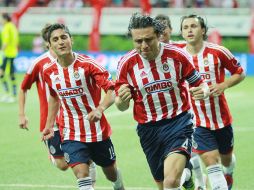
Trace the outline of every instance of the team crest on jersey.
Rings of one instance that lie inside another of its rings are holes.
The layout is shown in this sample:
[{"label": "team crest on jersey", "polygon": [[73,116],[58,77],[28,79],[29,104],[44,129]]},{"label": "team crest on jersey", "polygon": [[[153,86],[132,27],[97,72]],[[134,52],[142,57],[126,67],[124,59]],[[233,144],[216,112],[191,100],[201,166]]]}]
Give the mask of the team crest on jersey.
[{"label": "team crest on jersey", "polygon": [[164,63],[162,66],[163,73],[164,72],[168,72],[169,71],[169,67],[167,63]]},{"label": "team crest on jersey", "polygon": [[203,62],[205,66],[209,65],[209,62],[207,57],[205,57]]},{"label": "team crest on jersey", "polygon": [[79,79],[80,77],[80,75],[78,71],[74,71],[74,73],[73,74],[75,79]]}]

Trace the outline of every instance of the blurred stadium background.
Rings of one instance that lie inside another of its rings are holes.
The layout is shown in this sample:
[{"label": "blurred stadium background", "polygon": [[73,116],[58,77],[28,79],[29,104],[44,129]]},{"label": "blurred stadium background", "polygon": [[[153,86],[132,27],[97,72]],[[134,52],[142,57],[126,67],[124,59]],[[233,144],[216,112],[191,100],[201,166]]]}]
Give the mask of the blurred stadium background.
[{"label": "blurred stadium background", "polygon": [[[74,36],[74,50],[85,53],[93,57],[113,74],[116,70],[118,60],[124,53],[132,48],[132,42],[125,37],[130,16],[135,12],[141,12],[155,16],[159,14],[165,14],[170,17],[173,28],[173,40],[180,40],[179,28],[181,16],[188,14],[197,14],[206,18],[209,29],[209,40],[224,45],[234,53],[244,67],[247,77],[243,83],[231,89],[226,92],[234,119],[236,148],[236,153],[238,160],[235,176],[235,183],[234,190],[253,190],[254,183],[251,176],[254,170],[253,137],[253,130],[254,120],[252,111],[254,104],[254,0],[248,0],[116,0],[0,0],[0,13],[7,12],[11,14],[14,22],[18,25],[20,36],[20,50],[19,55],[15,61],[15,66],[18,73],[18,83],[20,83],[26,70],[34,59],[44,51],[42,40],[39,35],[42,27],[47,23],[61,22],[66,24]],[[62,172],[52,167],[47,159],[47,152],[40,141],[39,126],[39,114],[37,93],[34,87],[28,94],[27,114],[29,118],[30,131],[21,131],[18,127],[18,103],[9,104],[0,102],[0,186],[0,190],[30,190],[41,189],[45,190],[60,189],[75,190],[75,179],[71,171]],[[114,106],[106,111],[114,132],[112,138],[115,143],[118,160],[128,190],[149,190],[156,189],[144,156],[135,133],[135,123],[132,118],[130,110],[125,113],[119,113]],[[104,178],[103,174],[99,170],[97,189],[102,190],[111,189],[109,184]]]}]

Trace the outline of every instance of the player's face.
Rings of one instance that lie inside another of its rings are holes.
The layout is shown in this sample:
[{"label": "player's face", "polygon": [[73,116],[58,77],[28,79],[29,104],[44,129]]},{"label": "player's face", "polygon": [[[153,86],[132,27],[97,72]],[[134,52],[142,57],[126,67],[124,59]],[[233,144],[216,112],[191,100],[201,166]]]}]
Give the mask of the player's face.
[{"label": "player's face", "polygon": [[146,27],[148,28],[134,29],[131,30],[134,47],[142,57],[150,61],[155,59],[159,53],[159,41],[158,37],[154,31],[155,30],[151,27]]},{"label": "player's face", "polygon": [[72,40],[69,35],[70,34],[66,33],[63,29],[57,29],[52,32],[50,38],[50,45],[49,43],[50,48],[54,51],[57,56],[62,56],[73,53],[72,52]]},{"label": "player's face", "polygon": [[201,26],[197,18],[186,18],[182,23],[182,37],[188,42],[186,43],[194,44],[194,45],[198,43],[203,41],[203,35],[205,32],[205,30],[201,28]]}]

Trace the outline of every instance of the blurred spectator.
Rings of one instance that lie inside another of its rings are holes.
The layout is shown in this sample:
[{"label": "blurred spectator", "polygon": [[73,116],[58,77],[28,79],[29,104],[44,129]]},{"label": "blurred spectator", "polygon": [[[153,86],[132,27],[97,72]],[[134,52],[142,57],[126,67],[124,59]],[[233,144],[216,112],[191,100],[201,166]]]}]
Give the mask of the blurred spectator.
[{"label": "blurred spectator", "polygon": [[123,0],[112,0],[111,5],[111,6],[115,7],[119,7],[123,6]]},{"label": "blurred spectator", "polygon": [[35,53],[40,54],[44,52],[44,42],[41,36],[41,34],[40,36],[39,34],[35,36],[33,40],[33,50],[32,48],[33,53]]},{"label": "blurred spectator", "polygon": [[4,0],[4,4],[2,4],[6,7],[12,7],[16,6],[16,0]]},{"label": "blurred spectator", "polygon": [[222,7],[225,8],[237,8],[238,7],[238,3],[237,0],[226,0],[222,1]]},{"label": "blurred spectator", "polygon": [[83,1],[81,0],[52,0],[49,2],[49,6],[54,7],[70,8],[74,8],[83,7]]}]

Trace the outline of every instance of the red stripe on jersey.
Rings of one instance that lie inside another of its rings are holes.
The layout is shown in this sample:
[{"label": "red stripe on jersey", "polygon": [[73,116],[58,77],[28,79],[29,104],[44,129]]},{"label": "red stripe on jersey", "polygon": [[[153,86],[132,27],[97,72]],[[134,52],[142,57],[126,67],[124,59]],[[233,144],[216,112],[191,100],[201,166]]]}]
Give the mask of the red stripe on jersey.
[{"label": "red stripe on jersey", "polygon": [[[144,123],[146,122],[148,118],[147,117],[147,113],[145,109],[145,105],[144,104],[143,101],[139,102],[139,104],[135,105],[134,106],[134,117],[136,120],[140,120],[140,122]],[[133,89],[133,96],[136,96],[141,97],[139,98],[143,99],[143,96],[141,92],[137,89],[135,92]],[[138,55],[138,66],[139,70],[143,69],[144,67],[143,63]],[[138,86],[137,82],[135,77],[131,77],[131,78],[133,85],[134,86]],[[138,114],[136,113],[140,113],[143,112],[144,114],[142,118],[138,118],[137,116]],[[134,70],[132,69],[131,72],[131,76],[134,76]],[[133,64],[132,68],[133,68],[134,66]],[[132,97],[134,98],[136,97]],[[127,72],[126,73],[127,75]]]},{"label": "red stripe on jersey", "polygon": [[[208,128],[210,128],[210,120],[207,115],[206,109],[205,102],[204,100],[200,100],[200,105],[201,105],[200,107],[203,113],[205,118],[206,126]],[[195,68],[199,68],[198,58],[197,56],[193,56],[193,62],[195,66]],[[199,72],[199,69],[198,70]]]},{"label": "red stripe on jersey", "polygon": [[[199,126],[200,126],[201,122],[198,112],[197,107],[195,103],[195,99],[194,101],[191,97],[192,108],[194,112],[194,113],[198,113],[194,115],[196,115],[196,125]],[[198,62],[197,56],[193,56],[193,63],[197,71],[199,71]]]},{"label": "red stripe on jersey", "polygon": [[[162,115],[162,118],[166,118],[168,110],[166,104],[166,102],[163,92],[159,92],[158,95],[161,107],[163,117]],[[155,61],[150,61],[150,63],[149,61],[153,77],[155,81],[158,80],[160,80],[159,73],[158,73]],[[155,120],[157,116],[154,118],[152,119]]]},{"label": "red stripe on jersey", "polygon": [[[74,127],[74,123],[73,116],[72,112],[71,112],[69,107],[66,101],[66,99],[64,99],[64,103],[68,114],[69,119],[70,131],[75,131]],[[63,72],[65,80],[66,87],[69,88],[71,87],[69,75],[68,68],[63,68]],[[71,132],[70,135],[69,140],[74,140],[75,138],[75,134]],[[75,99],[71,99],[71,101],[72,103],[77,105],[77,103]]]},{"label": "red stripe on jersey", "polygon": [[[167,118],[168,112],[168,110],[165,98],[164,93],[159,93],[159,95],[158,93],[162,109],[163,116],[162,117],[163,119]],[[154,80],[159,80],[159,75],[157,71],[154,74],[154,78],[157,78]],[[164,77],[167,78],[171,78],[170,73],[166,72],[168,73],[164,73]],[[167,60],[165,56],[164,60],[162,55],[161,60],[162,64],[165,64]],[[174,115],[174,110],[173,113],[172,115]],[[176,114],[176,111],[175,112]]]},{"label": "red stripe on jersey", "polygon": [[[84,125],[85,127],[83,119],[83,115],[80,109],[76,109],[78,115],[80,128],[80,135],[81,133],[80,137],[80,141],[83,142],[87,141],[86,140],[85,131]],[[81,86],[82,84],[81,80],[77,80],[75,81],[77,86]],[[75,108],[79,106],[78,105],[75,101],[74,106]]]},{"label": "red stripe on jersey", "polygon": [[[215,101],[213,96],[210,96],[209,98],[211,111],[213,124],[215,125],[215,129],[218,129],[219,127],[217,119],[217,116],[215,108],[215,104],[214,100]],[[218,59],[217,61],[216,57],[213,56],[214,62],[214,68],[216,79],[217,80],[219,78],[218,73]],[[207,56],[207,54],[208,52],[206,48],[204,52],[205,56],[206,58]],[[211,81],[209,81],[208,84],[209,86],[212,85]],[[209,70],[205,68],[205,71],[208,72],[209,72]]]},{"label": "red stripe on jersey", "polygon": [[[176,116],[177,116],[177,111],[179,106],[178,103],[175,92],[171,90],[169,92],[172,100],[173,106],[172,104],[173,108],[173,113],[172,111],[171,118],[172,118]],[[180,81],[179,78],[180,76],[179,75],[180,71],[179,64],[174,61],[173,65],[174,63],[175,72],[179,74],[176,75],[176,80],[179,81]],[[184,102],[185,102],[187,101],[183,98],[185,97],[180,96],[181,100],[183,103],[184,106]],[[186,111],[187,109],[187,108],[183,106],[183,108],[182,106],[182,111]],[[180,86],[179,84],[179,87],[180,93],[182,92],[182,88]],[[168,73],[168,77],[169,75],[171,79],[170,73]],[[186,98],[188,97],[187,95]],[[166,74],[165,76],[167,76]]]}]

